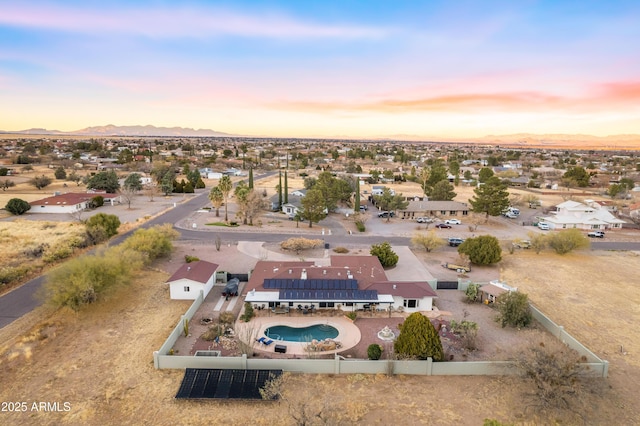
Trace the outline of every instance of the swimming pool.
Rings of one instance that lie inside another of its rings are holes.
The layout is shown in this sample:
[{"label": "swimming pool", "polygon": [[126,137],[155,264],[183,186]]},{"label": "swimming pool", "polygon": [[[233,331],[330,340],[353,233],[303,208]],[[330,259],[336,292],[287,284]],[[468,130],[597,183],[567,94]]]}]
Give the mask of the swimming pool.
[{"label": "swimming pool", "polygon": [[294,342],[309,342],[314,339],[319,341],[326,339],[333,339],[337,337],[339,333],[335,327],[325,324],[317,324],[315,325],[300,328],[280,325],[270,327],[265,330],[265,335],[270,338],[276,340],[280,340]]}]

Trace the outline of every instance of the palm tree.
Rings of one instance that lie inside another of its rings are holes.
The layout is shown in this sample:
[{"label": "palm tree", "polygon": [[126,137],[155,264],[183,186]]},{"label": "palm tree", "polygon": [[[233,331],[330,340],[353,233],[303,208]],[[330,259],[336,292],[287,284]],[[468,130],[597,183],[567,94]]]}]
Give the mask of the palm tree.
[{"label": "palm tree", "polygon": [[228,222],[228,204],[227,200],[230,193],[233,188],[232,182],[229,176],[225,174],[220,180],[218,186],[223,195],[224,200],[225,200],[224,204],[225,210],[225,222]]},{"label": "palm tree", "polygon": [[209,198],[212,204],[216,210],[216,217],[219,217],[219,209],[222,205],[224,202],[224,196],[222,192],[218,186],[214,186],[210,191],[209,196]]}]

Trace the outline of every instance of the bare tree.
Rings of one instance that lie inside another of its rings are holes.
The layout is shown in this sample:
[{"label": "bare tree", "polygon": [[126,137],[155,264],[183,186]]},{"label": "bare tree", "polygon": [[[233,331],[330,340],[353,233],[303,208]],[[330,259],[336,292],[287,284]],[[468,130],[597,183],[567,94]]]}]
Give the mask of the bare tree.
[{"label": "bare tree", "polygon": [[154,197],[159,194],[159,190],[158,186],[154,183],[150,183],[143,186],[143,193],[148,197],[150,202],[154,202]]}]

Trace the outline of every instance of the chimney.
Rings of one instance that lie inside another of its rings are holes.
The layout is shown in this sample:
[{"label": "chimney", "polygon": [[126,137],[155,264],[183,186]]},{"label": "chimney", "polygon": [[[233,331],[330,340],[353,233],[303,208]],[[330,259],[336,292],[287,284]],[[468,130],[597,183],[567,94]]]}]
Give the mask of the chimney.
[{"label": "chimney", "polygon": [[353,276],[350,270],[349,271],[348,269],[347,274],[348,279],[353,279]]},{"label": "chimney", "polygon": [[301,278],[302,280],[306,280],[307,278],[307,273],[306,269],[303,269],[301,274]]},{"label": "chimney", "polygon": [[325,270],[327,269],[323,270],[323,275],[326,275],[327,271]]},{"label": "chimney", "polygon": [[397,289],[397,285],[395,284],[393,284],[393,288],[394,290]]},{"label": "chimney", "polygon": [[191,270],[191,266],[188,266],[187,269],[187,271],[190,271]]},{"label": "chimney", "polygon": [[292,269],[289,269],[288,272],[290,274],[292,274]]}]

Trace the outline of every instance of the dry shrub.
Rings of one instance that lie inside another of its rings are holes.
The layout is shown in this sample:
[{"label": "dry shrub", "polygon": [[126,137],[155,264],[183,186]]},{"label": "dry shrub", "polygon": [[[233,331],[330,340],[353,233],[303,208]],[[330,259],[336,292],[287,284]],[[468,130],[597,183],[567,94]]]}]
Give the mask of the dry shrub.
[{"label": "dry shrub", "polygon": [[280,243],[283,250],[294,250],[297,255],[300,251],[305,250],[321,247],[323,243],[323,240],[317,239],[295,238],[291,238]]},{"label": "dry shrub", "polygon": [[340,254],[345,254],[349,252],[349,250],[347,248],[343,247],[337,247],[333,249],[334,252]]}]

